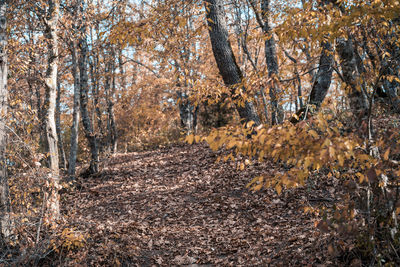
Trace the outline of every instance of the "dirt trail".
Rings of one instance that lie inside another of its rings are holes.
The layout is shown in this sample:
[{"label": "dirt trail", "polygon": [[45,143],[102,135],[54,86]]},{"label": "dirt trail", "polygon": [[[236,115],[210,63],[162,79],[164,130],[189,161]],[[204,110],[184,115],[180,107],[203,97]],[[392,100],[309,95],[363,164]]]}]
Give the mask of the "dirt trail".
[{"label": "dirt trail", "polygon": [[193,145],[117,156],[107,162],[100,176],[79,179],[80,190],[63,196],[64,212],[74,225],[89,236],[86,248],[79,252],[70,260],[78,264],[95,266],[102,265],[143,266],[161,265],[165,266],[178,265],[201,266],[277,266],[325,264],[319,231],[314,226],[315,219],[300,210],[306,198],[304,190],[287,191],[279,197],[271,190],[255,193],[248,192],[244,187],[255,175],[267,172],[269,167],[265,165],[251,166],[243,172],[236,171],[235,163],[229,162],[216,163],[217,154],[212,152],[204,145]]}]

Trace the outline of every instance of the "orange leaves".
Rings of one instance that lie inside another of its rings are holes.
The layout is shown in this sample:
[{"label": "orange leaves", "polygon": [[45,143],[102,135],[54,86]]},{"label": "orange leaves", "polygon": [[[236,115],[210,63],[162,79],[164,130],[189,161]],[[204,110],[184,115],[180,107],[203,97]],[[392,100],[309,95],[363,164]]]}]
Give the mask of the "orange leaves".
[{"label": "orange leaves", "polygon": [[85,245],[86,241],[86,238],[84,234],[78,232],[76,229],[72,228],[64,228],[62,232],[58,234],[56,239],[51,240],[51,246],[52,244],[54,250],[58,252],[60,252],[60,250],[65,249],[68,251],[81,248]]},{"label": "orange leaves", "polygon": [[386,162],[389,158],[390,150],[390,146],[386,151],[383,156],[383,158]]},{"label": "orange leaves", "polygon": [[246,188],[249,188],[254,191],[258,191],[262,189],[264,185],[264,178],[263,176],[260,176],[256,177],[250,182],[246,185]]},{"label": "orange leaves", "polygon": [[190,144],[196,143],[200,142],[201,138],[200,136],[192,134],[188,135],[187,135],[185,139],[185,143],[186,142]]},{"label": "orange leaves", "polygon": [[[270,174],[270,178],[258,176],[246,186],[256,192],[264,187],[273,187],[279,195],[285,187],[293,187],[304,185],[311,172],[319,170],[323,167],[328,168],[340,177],[341,169],[357,169],[361,171],[357,174],[360,184],[367,180],[374,182],[383,171],[375,171],[373,167],[379,162],[364,151],[363,140],[352,134],[343,134],[340,129],[343,125],[337,121],[333,120],[332,115],[320,113],[317,118],[297,125],[287,123],[269,128],[262,125],[253,130],[251,124],[240,127],[229,126],[214,130],[205,139],[213,150],[224,148],[231,150],[224,160],[237,160],[237,156],[251,158],[255,156],[260,162],[267,158],[275,162],[285,162],[290,168],[285,174]],[[383,158],[387,161],[391,150],[387,148]],[[246,164],[238,162],[238,169],[244,170]],[[188,141],[194,142],[194,136],[187,137]],[[256,132],[249,138],[250,131]]]}]

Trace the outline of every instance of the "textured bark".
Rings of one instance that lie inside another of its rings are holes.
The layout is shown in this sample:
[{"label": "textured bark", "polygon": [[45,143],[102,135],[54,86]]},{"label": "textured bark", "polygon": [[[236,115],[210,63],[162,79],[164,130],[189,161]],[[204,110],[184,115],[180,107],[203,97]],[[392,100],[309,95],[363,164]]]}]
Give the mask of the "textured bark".
[{"label": "textured bark", "polygon": [[[383,59],[382,64],[385,71],[384,75],[390,76],[394,76],[400,78],[400,47],[396,45],[396,39],[395,41],[396,36],[391,36],[391,35],[387,37],[386,46],[386,50],[391,56],[390,60],[387,58]],[[400,83],[395,80],[389,81],[388,79],[384,79],[383,86],[388,97],[388,101],[391,107],[391,110],[397,113],[400,113],[400,102],[399,91]]]},{"label": "textured bark", "polygon": [[61,117],[60,119],[61,114],[60,105],[61,105],[60,100],[61,102],[61,85],[58,79],[57,83],[57,87],[56,108],[56,128],[58,141],[59,161],[59,167],[65,170],[67,169],[67,163],[65,154],[63,138],[62,139],[61,124]]},{"label": "textured bark", "polygon": [[118,149],[118,139],[116,123],[114,110],[115,92],[116,88],[115,73],[115,64],[113,64],[112,79],[112,88],[108,103],[108,111],[110,124],[110,128],[111,150],[112,154],[113,154],[117,153]]},{"label": "textured bark", "polygon": [[93,174],[99,171],[98,163],[99,165],[99,152],[98,141],[94,132],[91,121],[88,108],[88,90],[88,67],[87,69],[88,61],[88,47],[86,37],[86,27],[82,25],[81,30],[81,36],[79,41],[80,55],[79,59],[80,81],[80,107],[82,119],[82,123],[84,128],[86,138],[87,138],[91,152],[91,158],[90,165],[88,171],[89,174]]},{"label": "textured bark", "polygon": [[112,50],[110,57],[108,64],[107,62],[105,84],[104,88],[106,97],[107,107],[108,118],[107,123],[108,129],[109,131],[107,137],[107,145],[110,147],[112,155],[117,152],[117,133],[115,121],[114,109],[114,105],[115,83],[115,71],[116,67],[114,62],[115,58],[114,59],[115,54]]},{"label": "textured bark", "polygon": [[271,83],[271,86],[269,91],[271,102],[272,111],[271,114],[271,124],[277,124],[282,123],[283,119],[283,111],[278,99],[279,98],[280,90],[276,82],[279,71],[279,67],[276,52],[276,46],[274,37],[270,26],[269,19],[270,7],[269,9],[270,0],[262,0],[261,4],[261,8],[263,15],[263,32],[267,37],[265,43],[265,56],[268,73],[269,78],[276,80]]},{"label": "textured bark", "polygon": [[340,58],[340,62],[342,74],[344,80],[348,86],[346,93],[349,99],[350,103],[350,107],[352,112],[357,118],[359,123],[367,114],[368,108],[368,104],[362,92],[362,89],[360,81],[360,75],[361,71],[357,63],[357,59],[352,40],[351,38],[347,39],[341,38],[337,40],[337,44],[336,49]]},{"label": "textured bark", "polygon": [[[93,105],[94,107],[92,115],[93,124],[94,130],[96,130],[95,123],[97,123],[98,143],[98,151],[103,152],[105,140],[104,139],[105,136],[103,126],[102,116],[102,112],[100,108],[100,75],[99,71],[101,67],[100,64],[100,53],[99,49],[100,45],[94,42],[94,46],[92,50],[92,55],[89,59],[90,70],[91,82]],[[95,32],[97,37],[100,33],[100,31],[98,23],[95,24]],[[93,32],[91,28],[90,33],[90,39],[94,40],[93,39]]]},{"label": "textured bark", "polygon": [[331,44],[326,42],[322,44],[322,50],[319,62],[318,72],[316,73],[312,89],[310,93],[309,100],[309,104],[314,105],[317,111],[322,103],[329,89],[332,80],[333,64],[334,60],[333,59]]},{"label": "textured bark", "polygon": [[59,0],[50,0],[47,14],[44,18],[45,30],[45,35],[48,45],[48,58],[47,69],[44,81],[45,81],[45,100],[43,109],[45,117],[46,144],[49,157],[49,166],[51,173],[49,180],[49,188],[47,189],[46,204],[46,220],[50,223],[54,223],[60,216],[58,189],[59,177],[59,165],[56,124],[55,121],[55,111],[57,88],[58,52],[58,40],[57,31],[59,15]]},{"label": "textured bark", "polygon": [[74,85],[73,108],[73,115],[72,113],[73,118],[71,132],[70,147],[69,164],[68,169],[68,173],[71,177],[75,176],[76,168],[76,164],[78,144],[79,132],[80,108],[80,85],[79,78],[77,56],[78,58],[77,51],[77,45],[75,39],[71,43],[72,49],[71,47],[72,63],[72,73],[74,80]]},{"label": "textured bark", "polygon": [[[213,53],[220,73],[224,81],[225,85],[231,88],[232,94],[235,94],[235,88],[241,84],[243,76],[234,56],[232,48],[228,38],[228,32],[224,16],[223,4],[223,0],[205,0],[206,15],[209,28],[209,32]],[[246,100],[243,107],[238,104],[235,105],[241,119],[245,121],[253,121],[257,124],[260,124],[260,120],[252,102]],[[246,89],[242,86],[244,90]]]},{"label": "textured bark", "polygon": [[333,66],[334,61],[332,53],[332,48],[330,43],[326,42],[322,44],[322,50],[319,62],[318,71],[315,75],[314,81],[309,97],[308,101],[308,105],[299,110],[296,114],[298,116],[294,116],[289,120],[293,123],[297,123],[298,121],[306,119],[308,114],[310,105],[311,105],[315,112],[319,109],[323,101],[326,96],[330,86],[332,78]]},{"label": "textured bark", "polygon": [[10,214],[10,208],[9,189],[7,173],[6,153],[7,137],[6,128],[7,102],[8,91],[7,86],[7,78],[8,70],[7,53],[6,49],[7,45],[7,22],[6,17],[7,5],[6,0],[0,0],[0,240],[3,239],[7,240],[11,236],[13,232]]},{"label": "textured bark", "polygon": [[195,133],[196,132],[197,124],[197,118],[198,108],[192,105],[189,100],[189,96],[185,93],[181,91],[178,91],[177,93],[179,101],[179,107],[181,123],[181,127],[185,129],[187,134]]}]

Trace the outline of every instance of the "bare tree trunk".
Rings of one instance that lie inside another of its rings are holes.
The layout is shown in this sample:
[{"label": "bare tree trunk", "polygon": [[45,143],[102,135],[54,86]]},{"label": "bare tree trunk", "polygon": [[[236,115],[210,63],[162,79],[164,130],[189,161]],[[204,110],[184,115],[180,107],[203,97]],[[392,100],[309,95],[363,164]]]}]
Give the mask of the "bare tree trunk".
[{"label": "bare tree trunk", "polygon": [[[204,3],[205,4],[207,21],[209,28],[209,33],[214,56],[220,73],[226,86],[230,87],[233,95],[235,94],[235,88],[241,84],[243,76],[239,67],[237,64],[232,48],[228,38],[228,34],[222,0],[205,0]],[[245,100],[244,107],[238,103],[236,103],[236,108],[241,119],[245,121],[254,121],[257,125],[261,123],[258,115],[252,102]],[[245,90],[244,86],[241,87]]]},{"label": "bare tree trunk", "polygon": [[[88,72],[87,68],[88,60],[88,47],[86,37],[86,27],[82,25],[81,30],[81,36],[79,41],[80,53],[79,63],[80,77],[80,107],[82,119],[82,122],[87,140],[88,140],[91,152],[91,157],[90,166],[88,170],[89,174],[97,173],[99,170],[98,163],[99,165],[99,154],[98,141],[94,132],[91,121],[88,108]],[[83,7],[80,8],[83,9]],[[80,13],[83,14],[83,12]]]},{"label": "bare tree trunk", "polygon": [[[118,152],[118,134],[115,117],[114,108],[114,102],[116,101],[115,97],[116,87],[116,72],[115,74],[116,66],[115,61],[114,62],[112,68],[112,83],[110,99],[109,108],[109,118],[111,126],[111,139],[112,151],[111,149],[112,154],[114,154]],[[113,51],[113,59],[115,60],[115,53]]]},{"label": "bare tree trunk", "polygon": [[298,116],[294,116],[289,120],[293,123],[306,119],[311,107],[317,111],[320,107],[329,89],[332,80],[333,64],[334,60],[333,59],[331,44],[326,42],[322,44],[322,50],[319,62],[318,72],[314,75],[314,82],[308,100],[307,106],[299,110],[296,114]]},{"label": "bare tree trunk", "polygon": [[114,62],[115,58],[114,48],[113,47],[110,56],[109,61],[106,68],[106,79],[104,88],[106,96],[107,106],[108,119],[107,124],[109,130],[107,144],[111,149],[111,153],[114,154],[117,152],[117,132],[115,122],[114,107],[115,82],[115,71],[116,67]]},{"label": "bare tree trunk", "polygon": [[72,73],[74,80],[74,85],[73,108],[73,118],[71,131],[70,148],[69,164],[68,169],[68,173],[71,177],[75,176],[78,145],[79,131],[80,109],[80,86],[78,69],[77,54],[77,45],[75,40],[71,41],[72,49],[71,53],[72,57]]},{"label": "bare tree trunk", "polygon": [[277,84],[279,69],[279,67],[276,52],[276,46],[274,37],[270,26],[269,19],[270,7],[269,9],[270,0],[263,0],[261,4],[261,8],[263,16],[263,31],[266,36],[265,45],[265,55],[266,63],[268,71],[268,75],[271,80],[271,86],[269,92],[270,94],[272,110],[271,115],[271,122],[273,125],[282,123],[283,119],[283,109],[279,103],[279,99],[280,90]]},{"label": "bare tree trunk", "polygon": [[10,215],[10,208],[9,189],[7,173],[6,149],[7,141],[6,124],[7,107],[8,103],[7,100],[8,94],[7,83],[8,67],[6,46],[7,48],[7,19],[6,21],[7,4],[7,0],[0,0],[0,240],[4,239],[6,240],[12,235],[13,231],[12,223]]},{"label": "bare tree trunk", "polygon": [[368,104],[364,95],[362,89],[360,78],[361,71],[357,63],[356,55],[351,37],[348,39],[341,38],[337,40],[337,44],[336,49],[339,55],[343,78],[349,88],[346,92],[350,102],[350,107],[354,116],[356,116],[358,123],[360,123],[366,117],[368,109]]},{"label": "bare tree trunk", "polygon": [[[91,52],[92,56],[89,59],[90,71],[92,90],[93,100],[93,104],[94,108],[92,114],[93,131],[97,132],[98,146],[99,153],[103,152],[106,143],[104,130],[102,118],[102,112],[100,108],[101,104],[99,103],[100,93],[100,78],[101,76],[99,71],[100,69],[100,45],[96,43],[93,43],[93,48]],[[97,22],[95,25],[96,36],[100,35],[99,25]],[[91,39],[93,40],[92,28],[90,31]],[[95,123],[97,123],[97,130],[95,124]]]},{"label": "bare tree trunk", "polygon": [[58,146],[60,165],[59,163],[60,168],[64,169],[65,171],[67,168],[67,164],[64,147],[61,129],[61,112],[60,108],[61,102],[60,104],[61,98],[61,85],[59,80],[57,80],[57,87],[56,108],[56,128],[58,140]]},{"label": "bare tree trunk", "polygon": [[317,111],[322,103],[329,89],[331,82],[332,78],[333,66],[333,60],[332,49],[330,43],[322,43],[322,50],[319,63],[318,71],[315,76],[313,85],[310,94],[308,104],[314,105]]},{"label": "bare tree trunk", "polygon": [[196,133],[197,125],[197,118],[198,108],[191,104],[189,98],[188,94],[182,91],[177,91],[177,95],[179,100],[179,109],[180,113],[181,127],[185,129],[187,134],[192,134]]},{"label": "bare tree trunk", "polygon": [[[396,41],[394,36],[388,35],[386,43],[386,51],[392,56],[389,58],[383,58],[382,63],[384,70],[384,75],[400,78],[400,50],[399,46],[395,45]],[[391,107],[391,110],[397,113],[400,113],[400,104],[399,91],[400,83],[395,79],[390,81],[386,78],[383,82],[383,86],[388,97],[389,103]]]},{"label": "bare tree trunk", "polygon": [[59,0],[50,0],[47,14],[44,18],[45,30],[45,34],[48,44],[48,64],[45,79],[45,86],[46,96],[44,106],[46,137],[46,144],[49,155],[49,167],[52,175],[49,178],[49,188],[47,189],[46,204],[46,214],[45,219],[50,223],[54,223],[60,217],[59,198],[58,192],[59,182],[59,170],[57,138],[57,134],[55,120],[55,111],[57,88],[58,49],[58,41],[57,30],[59,15]]}]

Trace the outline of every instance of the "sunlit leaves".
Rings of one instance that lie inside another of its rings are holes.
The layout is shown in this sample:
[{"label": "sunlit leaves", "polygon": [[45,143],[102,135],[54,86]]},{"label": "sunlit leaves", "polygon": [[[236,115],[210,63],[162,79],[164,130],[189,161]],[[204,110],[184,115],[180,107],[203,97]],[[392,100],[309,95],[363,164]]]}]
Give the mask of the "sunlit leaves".
[{"label": "sunlit leaves", "polygon": [[[331,115],[323,115],[322,113],[317,116],[317,119],[301,124],[294,125],[290,123],[286,123],[282,125],[267,129],[263,127],[258,127],[256,132],[249,138],[249,134],[251,134],[251,124],[244,125],[248,127],[227,127],[214,130],[205,140],[209,143],[210,147],[214,150],[224,147],[228,149],[233,150],[236,155],[244,155],[250,158],[257,156],[258,160],[263,161],[265,157],[276,162],[283,161],[287,163],[292,168],[284,175],[279,175],[266,179],[258,177],[247,185],[254,190],[259,190],[264,186],[272,186],[280,193],[284,186],[288,187],[297,186],[303,184],[312,171],[321,169],[322,167],[334,170],[345,167],[356,168],[366,171],[377,162],[368,154],[364,153],[362,149],[356,149],[357,147],[361,148],[363,143],[361,139],[354,135],[343,135],[338,128],[342,125],[338,122],[327,121],[332,119]],[[194,136],[187,137],[187,141],[194,141]],[[383,158],[390,156],[387,151]],[[240,169],[244,169],[244,165],[240,163]],[[233,159],[232,152],[228,158]],[[360,176],[360,181],[364,176]],[[271,184],[271,180],[276,182]]]}]

